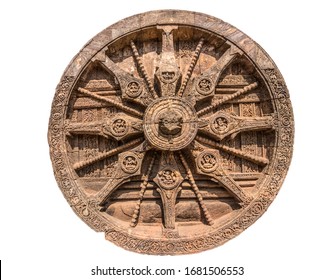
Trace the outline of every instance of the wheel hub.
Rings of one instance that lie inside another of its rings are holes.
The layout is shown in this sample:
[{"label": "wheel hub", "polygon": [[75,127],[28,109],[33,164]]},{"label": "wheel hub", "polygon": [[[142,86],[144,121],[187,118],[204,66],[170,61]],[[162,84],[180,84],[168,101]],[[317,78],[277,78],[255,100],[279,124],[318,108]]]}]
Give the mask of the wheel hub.
[{"label": "wheel hub", "polygon": [[145,137],[150,144],[155,148],[159,150],[168,150],[173,151],[180,150],[188,146],[192,142],[196,135],[198,130],[196,111],[189,103],[179,98],[173,97],[167,97],[165,98],[160,98],[153,102],[147,109],[144,116],[143,129]]}]

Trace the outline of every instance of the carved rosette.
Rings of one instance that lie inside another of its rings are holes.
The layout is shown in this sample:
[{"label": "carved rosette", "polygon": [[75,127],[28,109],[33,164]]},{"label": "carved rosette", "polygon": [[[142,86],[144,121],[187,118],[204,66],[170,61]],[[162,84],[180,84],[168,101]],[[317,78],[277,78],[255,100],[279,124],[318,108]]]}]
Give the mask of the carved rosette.
[{"label": "carved rosette", "polygon": [[52,106],[48,135],[51,157],[56,178],[60,188],[72,209],[94,230],[105,232],[106,239],[128,250],[149,254],[185,254],[198,252],[219,246],[236,236],[257,220],[266,210],[277,194],[286,175],[291,160],[294,130],[292,109],[287,88],[282,76],[269,56],[253,41],[239,30],[220,20],[200,13],[167,10],[149,12],[125,19],[109,27],[95,37],[84,47],[67,68],[56,90]]}]

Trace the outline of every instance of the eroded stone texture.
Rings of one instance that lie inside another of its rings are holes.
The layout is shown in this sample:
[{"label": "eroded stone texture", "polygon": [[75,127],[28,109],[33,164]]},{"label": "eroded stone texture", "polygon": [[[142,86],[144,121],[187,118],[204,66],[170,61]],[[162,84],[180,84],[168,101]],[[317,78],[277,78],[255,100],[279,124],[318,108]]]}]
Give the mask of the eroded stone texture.
[{"label": "eroded stone texture", "polygon": [[142,253],[155,254],[182,254],[198,252],[220,245],[237,235],[253,223],[267,208],[277,193],[286,174],[291,157],[293,138],[293,116],[287,89],[283,79],[275,65],[256,43],[235,28],[220,20],[203,14],[181,11],[154,11],[128,18],[111,26],[96,36],[74,59],[65,72],[57,88],[52,107],[49,129],[50,152],[57,180],[61,189],[72,208],[95,231],[104,231],[107,239],[126,249]]}]

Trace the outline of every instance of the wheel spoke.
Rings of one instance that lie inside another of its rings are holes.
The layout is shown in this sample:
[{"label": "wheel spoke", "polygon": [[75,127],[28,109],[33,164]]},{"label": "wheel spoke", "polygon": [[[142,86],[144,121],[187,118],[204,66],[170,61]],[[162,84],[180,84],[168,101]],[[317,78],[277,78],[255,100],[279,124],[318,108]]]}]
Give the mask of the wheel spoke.
[{"label": "wheel spoke", "polygon": [[214,65],[200,75],[196,77],[192,80],[192,90],[188,93],[194,95],[196,101],[199,101],[208,97],[212,97],[214,94],[215,88],[219,80],[220,76],[223,72],[241,53],[243,52],[233,45],[228,48],[216,62]]},{"label": "wheel spoke", "polygon": [[162,49],[161,58],[158,69],[155,74],[159,88],[161,96],[174,96],[176,93],[176,88],[179,80],[181,76],[178,66],[176,62],[174,47],[174,43],[173,30],[178,29],[178,26],[169,25],[167,26],[158,26],[158,29],[162,29]]},{"label": "wheel spoke", "polygon": [[106,210],[106,205],[105,205],[108,199],[115,190],[117,189],[127,181],[130,179],[128,178],[133,176],[129,175],[123,176],[124,175],[122,171],[120,166],[118,165],[113,171],[113,173],[111,177],[105,185],[95,196],[92,200],[96,202],[96,206],[97,204],[100,208],[100,211]]},{"label": "wheel spoke", "polygon": [[190,183],[196,196],[200,206],[204,214],[206,220],[209,225],[213,225],[214,223],[208,210],[203,200],[203,198],[197,185],[194,179],[193,175],[185,158],[181,151],[180,150],[179,154],[181,161],[185,169]]},{"label": "wheel spoke", "polygon": [[118,141],[122,140],[131,136],[142,133],[142,121],[138,119],[130,117],[124,114],[120,113],[115,116],[104,120],[92,122],[67,122],[65,125],[65,129],[66,135],[71,136],[78,134],[99,135],[108,139],[112,138]]},{"label": "wheel spoke", "polygon": [[112,75],[116,77],[120,85],[122,96],[125,100],[127,100],[138,103],[142,105],[147,106],[152,100],[152,94],[147,91],[144,80],[141,78],[135,77],[129,73],[123,70],[116,64],[105,54],[105,50],[103,50],[96,56],[95,61],[99,62],[102,67]]},{"label": "wheel spoke", "polygon": [[157,186],[157,190],[161,196],[163,212],[164,228],[172,230],[175,229],[176,207],[176,199],[178,194],[181,190],[181,185],[183,178],[180,173],[178,166],[174,157],[174,152],[168,151],[162,151],[159,163],[159,171],[153,180]]},{"label": "wheel spoke", "polygon": [[225,188],[242,206],[248,204],[252,199],[250,195],[243,191],[241,187],[224,171],[220,163],[221,161],[221,157],[219,151],[214,149],[208,149],[197,142],[194,142],[195,147],[192,151],[192,155],[193,155],[196,161],[197,171],[199,174],[203,174],[209,176],[214,179],[219,181]]},{"label": "wheel spoke", "polygon": [[128,147],[124,148],[125,152],[119,153],[117,166],[115,172],[111,176],[109,180],[105,185],[96,195],[95,199],[100,206],[104,205],[112,193],[120,186],[131,177],[138,176],[141,174],[142,164],[143,159],[147,149],[144,141],[141,144],[133,148],[134,149],[127,150]]},{"label": "wheel spoke", "polygon": [[144,77],[144,79],[148,87],[150,92],[154,98],[158,98],[158,96],[155,91],[154,87],[151,81],[145,68],[136,46],[133,40],[130,43],[136,61],[140,69],[140,70]]},{"label": "wheel spoke", "polygon": [[183,94],[185,90],[189,80],[191,77],[195,66],[198,60],[201,50],[203,46],[204,40],[205,39],[201,38],[196,48],[193,56],[192,57],[190,64],[188,68],[180,89],[178,93],[178,96],[182,97]]},{"label": "wheel spoke", "polygon": [[222,72],[240,55],[242,54],[242,51],[236,47],[232,45],[223,53],[223,54],[218,60],[212,67],[202,74],[204,76],[209,76],[213,81],[214,85],[216,85]]},{"label": "wheel spoke", "polygon": [[240,117],[232,115],[228,113],[222,112],[218,112],[206,118],[200,118],[201,124],[199,130],[200,132],[208,135],[220,141],[224,139],[229,136],[233,138],[238,134],[242,132],[251,131],[261,131],[274,129],[274,125],[275,121],[274,116],[256,117]]},{"label": "wheel spoke", "polygon": [[94,163],[107,158],[113,156],[122,152],[133,146],[137,145],[144,141],[144,139],[140,137],[125,144],[116,148],[112,149],[107,152],[104,153],[97,156],[84,161],[78,162],[73,165],[74,170],[78,170],[83,168]]},{"label": "wheel spoke", "polygon": [[261,166],[265,166],[269,164],[269,160],[266,158],[250,154],[245,152],[238,149],[232,148],[214,141],[206,138],[205,137],[197,136],[196,139],[197,140],[202,143],[209,146],[214,148],[219,149],[225,152],[243,159],[245,159]]},{"label": "wheel spoke", "polygon": [[80,87],[79,89],[78,87],[78,91],[90,97],[103,102],[111,105],[123,111],[138,117],[143,117],[143,113],[140,112],[130,107],[126,106],[121,103],[111,99],[98,95],[86,89]]},{"label": "wheel spoke", "polygon": [[231,193],[238,202],[243,207],[247,206],[253,199],[252,196],[244,192],[234,180],[227,174],[221,170],[219,170],[221,171],[213,176],[213,177],[219,181],[226,189],[227,191]]},{"label": "wheel spoke", "polygon": [[135,227],[136,226],[140,211],[141,205],[144,195],[148,182],[148,180],[152,170],[156,156],[156,154],[155,152],[153,156],[151,159],[148,169],[144,175],[143,173],[142,180],[142,181],[140,185],[140,189],[139,198],[136,203],[135,209],[133,213],[131,222],[130,226],[133,227]]},{"label": "wheel spoke", "polygon": [[98,135],[109,139],[111,135],[107,133],[103,130],[103,126],[105,125],[105,121],[97,121],[93,122],[87,122],[89,123],[83,122],[65,122],[65,134],[70,137],[74,135],[86,134],[89,135]]},{"label": "wheel spoke", "polygon": [[216,108],[227,102],[232,100],[240,96],[248,93],[253,89],[254,89],[259,85],[257,84],[259,83],[255,82],[251,84],[247,86],[246,86],[242,89],[241,89],[227,97],[197,112],[197,114],[199,117],[206,114]]}]

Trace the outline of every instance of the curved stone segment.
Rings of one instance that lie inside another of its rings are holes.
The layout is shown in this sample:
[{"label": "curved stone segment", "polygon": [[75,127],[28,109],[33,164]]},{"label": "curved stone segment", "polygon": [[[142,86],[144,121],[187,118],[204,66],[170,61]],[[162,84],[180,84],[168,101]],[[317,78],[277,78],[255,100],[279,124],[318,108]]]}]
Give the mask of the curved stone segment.
[{"label": "curved stone segment", "polygon": [[291,160],[294,130],[292,109],[287,88],[281,74],[269,56],[252,40],[234,27],[220,20],[201,13],[165,10],[145,13],[125,19],[108,27],[89,42],[68,66],[56,90],[51,113],[48,136],[54,172],[61,190],[76,214],[94,230],[104,232],[107,239],[126,249],[145,254],[185,254],[199,252],[221,245],[236,236],[256,221],[266,210],[279,191]]}]

